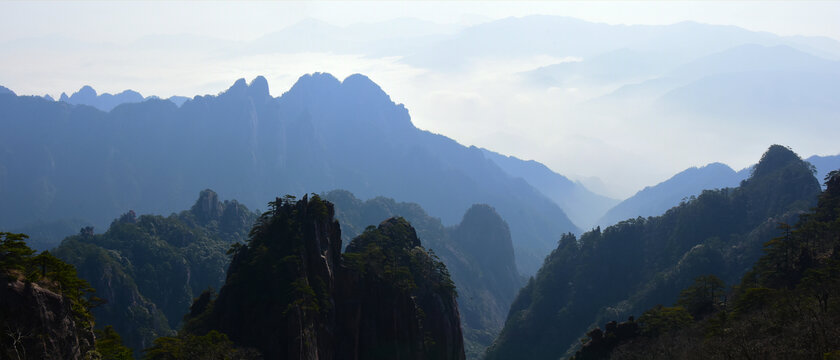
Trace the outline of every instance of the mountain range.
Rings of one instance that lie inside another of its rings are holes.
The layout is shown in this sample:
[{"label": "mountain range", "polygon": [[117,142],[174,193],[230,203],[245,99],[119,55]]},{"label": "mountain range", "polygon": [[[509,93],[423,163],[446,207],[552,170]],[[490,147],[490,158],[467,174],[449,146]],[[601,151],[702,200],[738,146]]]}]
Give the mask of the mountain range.
[{"label": "mountain range", "polygon": [[510,176],[479,149],[465,147],[448,138],[413,127],[406,107],[393,103],[381,88],[362,75],[353,75],[341,82],[327,73],[302,76],[292,88],[277,99],[269,94],[267,81],[260,76],[248,84],[242,79],[217,96],[198,96],[179,107],[169,101],[155,99],[119,105],[109,112],[35,97],[0,95],[0,167],[0,226],[15,228],[40,220],[80,219],[101,226],[129,208],[141,213],[167,213],[187,206],[193,194],[205,188],[214,188],[240,200],[251,208],[259,208],[265,199],[280,193],[310,193],[344,187],[362,198],[385,196],[418,203],[446,224],[454,224],[473,203],[485,203],[495,207],[510,226],[520,272],[533,273],[561,233],[579,231],[559,206],[521,178]]}]

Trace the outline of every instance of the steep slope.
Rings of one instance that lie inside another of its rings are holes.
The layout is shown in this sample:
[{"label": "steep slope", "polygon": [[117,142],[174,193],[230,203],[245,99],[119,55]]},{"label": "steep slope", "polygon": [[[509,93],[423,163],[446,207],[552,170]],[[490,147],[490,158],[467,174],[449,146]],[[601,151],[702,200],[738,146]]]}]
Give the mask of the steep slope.
[{"label": "steep slope", "polygon": [[579,241],[571,234],[565,235],[536,276],[522,289],[511,307],[505,327],[488,353],[487,359],[529,358],[550,359],[571,355],[580,338],[589,327],[640,312],[657,304],[674,302],[678,290],[687,287],[698,275],[713,274],[729,282],[739,279],[759,257],[764,239],[775,232],[778,222],[791,220],[814,204],[820,190],[808,164],[787,148],[774,144],[764,155],[749,178],[738,187],[704,192],[695,199],[682,204],[657,217],[625,221],[602,230],[598,229],[583,234]]},{"label": "steep slope", "polygon": [[[681,292],[679,301],[671,308],[656,307],[645,312],[638,320],[639,330],[634,334],[624,334],[623,341],[616,341],[608,345],[605,340],[597,350],[593,340],[574,358],[579,359],[673,359],[794,358],[833,358],[840,355],[840,329],[836,325],[840,318],[840,311],[836,296],[840,291],[840,236],[840,173],[835,172],[825,180],[826,189],[820,196],[816,207],[802,216],[794,226],[781,225],[781,235],[767,241],[764,254],[731,292],[726,290],[721,282],[715,283],[714,278],[703,277]],[[680,321],[665,314],[685,313]],[[585,355],[600,353],[597,357]]]},{"label": "steep slope", "polygon": [[403,218],[392,218],[366,230],[348,245],[345,254],[341,255],[341,230],[334,218],[334,206],[316,195],[296,201],[289,197],[272,202],[253,228],[250,241],[245,245],[235,248],[227,278],[216,299],[196,302],[184,331],[200,335],[212,329],[226,333],[236,345],[256,348],[267,358],[334,359],[464,359],[464,352],[455,292],[445,266],[422,247],[413,228]]},{"label": "steep slope", "polygon": [[509,174],[514,177],[522,178],[557,204],[579,228],[585,229],[594,226],[599,218],[612,207],[618,204],[618,200],[612,199],[592,192],[578,182],[573,182],[564,176],[554,172],[541,163],[534,161],[524,161],[512,156],[505,156],[482,148],[486,157],[491,160]]},{"label": "steep slope", "polygon": [[415,227],[419,239],[445,263],[459,292],[459,305],[462,321],[466,354],[469,359],[478,359],[502,328],[508,308],[522,283],[517,270],[514,258],[514,250],[507,225],[491,206],[474,204],[465,214],[460,224],[445,228],[438,219],[428,216],[419,205],[411,203],[398,203],[391,199],[379,197],[362,202],[349,192],[337,190],[323,195],[325,199],[335,204],[336,218],[342,226],[342,239],[348,241],[362,233],[364,229],[392,217],[403,217]]},{"label": "steep slope", "polygon": [[74,360],[89,359],[97,355],[94,349],[93,319],[90,313],[91,301],[88,294],[93,291],[87,283],[77,277],[75,269],[47,252],[37,254],[24,243],[27,236],[23,234],[0,232],[0,325],[4,334],[0,339],[0,359],[42,359],[57,360],[70,359]]},{"label": "steep slope", "polygon": [[85,106],[76,106],[35,97],[0,96],[0,174],[0,226],[21,227],[31,222],[77,218],[101,227],[128,208],[141,213],[168,213],[190,205],[194,193],[211,187],[256,209],[277,193],[316,193],[344,187],[361,197],[384,196],[417,203],[446,224],[454,224],[471,204],[486,203],[497,209],[510,226],[520,270],[532,274],[561,233],[578,230],[558,206],[526,182],[508,175],[476,148],[467,148],[448,138],[414,128],[405,106],[395,104],[377,85],[362,75],[352,75],[342,82],[327,74],[305,75],[279,99],[270,96],[266,80],[259,76],[249,84],[241,79],[220,95],[197,97],[178,107],[171,102],[155,99],[133,104],[124,104],[107,113]]},{"label": "steep slope", "polygon": [[713,163],[699,168],[695,167],[684,170],[665,181],[654,186],[647,187],[609,210],[597,221],[598,225],[604,227],[615,224],[620,221],[640,217],[657,216],[663,214],[667,210],[692,196],[698,195],[704,190],[724,188],[737,186],[746,174],[737,173],[726,165],[719,163]]},{"label": "steep slope", "polygon": [[235,201],[220,201],[215,192],[204,189],[191,209],[168,217],[145,215],[137,217],[132,210],[114,221],[104,234],[93,234],[93,228],[86,228],[78,235],[69,237],[53,252],[60,258],[77,267],[80,277],[90,282],[97,291],[97,296],[107,301],[93,310],[99,325],[112,325],[123,337],[127,345],[138,352],[150,346],[154,338],[172,334],[172,329],[177,329],[194,298],[202,291],[210,287],[218,288],[222,285],[228,263],[227,251],[233,243],[244,241],[256,215]]}]

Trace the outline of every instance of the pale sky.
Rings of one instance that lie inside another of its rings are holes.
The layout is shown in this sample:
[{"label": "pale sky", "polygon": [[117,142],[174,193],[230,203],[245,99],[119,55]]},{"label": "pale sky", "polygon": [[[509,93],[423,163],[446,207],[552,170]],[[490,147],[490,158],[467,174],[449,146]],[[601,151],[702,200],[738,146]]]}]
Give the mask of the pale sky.
[{"label": "pale sky", "polygon": [[756,31],[767,31],[782,35],[801,35],[824,36],[840,39],[840,1],[621,1],[541,1],[531,2],[481,1],[405,2],[369,1],[365,2],[331,1],[309,2],[286,1],[272,2],[264,1],[250,2],[192,1],[178,2],[146,1],[4,1],[0,6],[0,39],[6,40],[27,37],[59,34],[75,38],[102,41],[117,41],[137,38],[149,34],[191,33],[236,40],[250,40],[307,18],[315,18],[337,25],[383,21],[396,18],[411,17],[442,23],[471,24],[487,20],[536,14],[570,16],[590,21],[614,24],[668,24],[688,20],[711,24],[734,25]]},{"label": "pale sky", "polygon": [[[840,154],[829,134],[791,134],[782,130],[754,139],[747,136],[730,137],[732,132],[703,134],[669,123],[674,133],[666,138],[650,135],[653,129],[661,131],[664,119],[652,119],[649,124],[627,124],[629,118],[612,115],[598,117],[587,111],[579,111],[578,105],[615,89],[607,86],[600,88],[551,87],[537,90],[523,85],[518,74],[544,66],[569,61],[579,61],[578,54],[525,56],[511,59],[485,58],[471,59],[467,70],[452,73],[410,64],[400,57],[348,52],[313,52],[222,55],[212,52],[212,44],[225,40],[246,44],[310,18],[338,26],[381,22],[410,18],[436,23],[423,29],[439,35],[451,35],[466,27],[499,19],[532,15],[558,15],[611,24],[667,25],[684,21],[733,26],[785,36],[799,35],[820,36],[840,40],[840,1],[735,2],[607,1],[567,2],[382,2],[162,2],[156,1],[58,2],[0,1],[0,84],[20,94],[70,94],[88,83],[101,93],[130,89],[157,96],[214,94],[226,89],[237,79],[266,75],[273,95],[280,96],[304,73],[329,72],[341,79],[354,73],[366,74],[398,102],[406,105],[416,126],[454,138],[462,144],[480,146],[503,153],[543,162],[555,171],[574,178],[599,177],[611,188],[613,197],[627,197],[646,185],[653,185],[686,168],[716,161],[726,163],[737,170],[756,162],[767,145],[776,142],[791,146],[803,156]],[[142,40],[148,36],[197,36],[199,46],[145,49]],[[708,150],[703,147],[710,142],[720,143]]]}]

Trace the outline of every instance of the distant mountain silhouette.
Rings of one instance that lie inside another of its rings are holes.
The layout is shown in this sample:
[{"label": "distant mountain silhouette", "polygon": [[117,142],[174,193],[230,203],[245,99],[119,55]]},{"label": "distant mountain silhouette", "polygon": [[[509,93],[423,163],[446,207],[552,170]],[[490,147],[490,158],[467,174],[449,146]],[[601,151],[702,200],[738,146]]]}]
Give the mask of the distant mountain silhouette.
[{"label": "distant mountain silhouette", "polygon": [[728,166],[721,163],[712,163],[699,168],[693,166],[654,186],[647,187],[609,210],[598,221],[598,225],[605,227],[615,224],[620,221],[640,217],[645,217],[662,215],[665,211],[677,205],[682,201],[693,195],[699,195],[703,190],[720,188],[735,187],[750,174],[737,173]]},{"label": "distant mountain silhouette", "polygon": [[13,91],[3,86],[0,86],[0,95],[5,94],[16,95]]},{"label": "distant mountain silhouette", "polygon": [[822,156],[814,155],[806,159],[808,162],[815,166],[817,172],[815,175],[818,180],[822,183],[826,177],[829,172],[835,170],[840,170],[840,155],[826,156]]},{"label": "distant mountain silhouette", "polygon": [[[60,101],[75,105],[86,105],[91,106],[103,111],[108,112],[112,110],[120,104],[137,103],[152,99],[160,99],[155,96],[144,97],[138,92],[131,90],[125,90],[117,94],[111,94],[107,93],[99,94],[90,85],[85,85],[78,91],[69,96],[65,93],[62,93],[58,101]],[[171,96],[168,100],[179,106],[180,106],[190,98],[181,96]],[[50,96],[45,94],[44,98],[50,100],[55,100]]]},{"label": "distant mountain silhouette", "polygon": [[[699,195],[703,190],[710,190],[729,187],[736,187],[743,180],[748,179],[754,166],[750,166],[736,172],[726,165],[719,163],[712,163],[702,167],[694,167],[687,169],[656,185],[647,187],[609,210],[597,223],[603,227],[613,225],[621,221],[638,217],[658,216],[663,214],[666,210],[677,205],[693,196]],[[815,166],[817,179],[822,180],[830,171],[840,169],[840,155],[828,156],[818,156],[814,155],[805,160]]]},{"label": "distant mountain silhouette", "polygon": [[126,90],[120,93],[113,95],[108,93],[98,94],[91,86],[85,85],[78,91],[69,96],[63,92],[58,100],[76,105],[88,105],[107,112],[111,110],[118,105],[125,103],[136,103],[141,102],[145,99],[141,94],[132,90]]},{"label": "distant mountain silhouette", "polygon": [[595,225],[598,219],[608,210],[620,202],[618,201],[592,192],[580,183],[572,181],[562,175],[556,173],[541,163],[532,160],[526,161],[510,156],[506,156],[486,149],[482,149],[486,157],[494,162],[511,176],[522,178],[560,206],[573,222],[580,228],[588,228]]},{"label": "distant mountain silhouette", "polygon": [[36,97],[0,96],[0,163],[4,168],[0,175],[0,227],[22,226],[30,222],[74,218],[102,225],[130,208],[140,213],[166,213],[189,206],[195,193],[206,188],[217,189],[255,209],[279,194],[320,192],[344,187],[363,199],[381,195],[417,203],[448,225],[457,223],[472,204],[485,203],[494,207],[510,226],[520,272],[532,274],[563,232],[579,230],[557,205],[522,179],[512,178],[476,148],[466,148],[451,139],[414,128],[405,106],[394,104],[383,90],[363,75],[352,75],[342,82],[328,74],[303,75],[293,87],[279,98],[270,97],[266,80],[260,76],[248,84],[242,78],[219,96],[198,96],[178,107],[169,101],[150,99],[140,103],[123,104],[106,113],[86,106],[73,106]]}]

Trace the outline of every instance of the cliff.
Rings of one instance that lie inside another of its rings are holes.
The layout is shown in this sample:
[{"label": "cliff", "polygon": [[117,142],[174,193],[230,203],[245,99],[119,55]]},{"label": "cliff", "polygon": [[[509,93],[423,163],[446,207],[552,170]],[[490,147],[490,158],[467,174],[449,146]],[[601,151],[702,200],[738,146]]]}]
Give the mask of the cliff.
[{"label": "cliff", "polygon": [[19,359],[54,359],[58,360],[81,359],[94,350],[94,335],[91,322],[81,321],[74,316],[70,300],[61,294],[47,289],[36,283],[28,282],[0,277],[0,325],[3,336],[0,340],[0,358]]},{"label": "cliff", "polygon": [[341,254],[341,230],[334,216],[334,205],[315,196],[305,197],[297,202],[290,197],[271,202],[269,211],[262,215],[252,230],[249,244],[236,247],[225,284],[214,301],[196,301],[183,331],[202,335],[212,330],[223,332],[238,346],[257,349],[265,358],[326,359],[464,359],[464,350],[455,291],[445,266],[431,253],[422,248],[414,229],[402,218],[389,219],[376,228],[370,227],[348,245],[346,254]]}]

